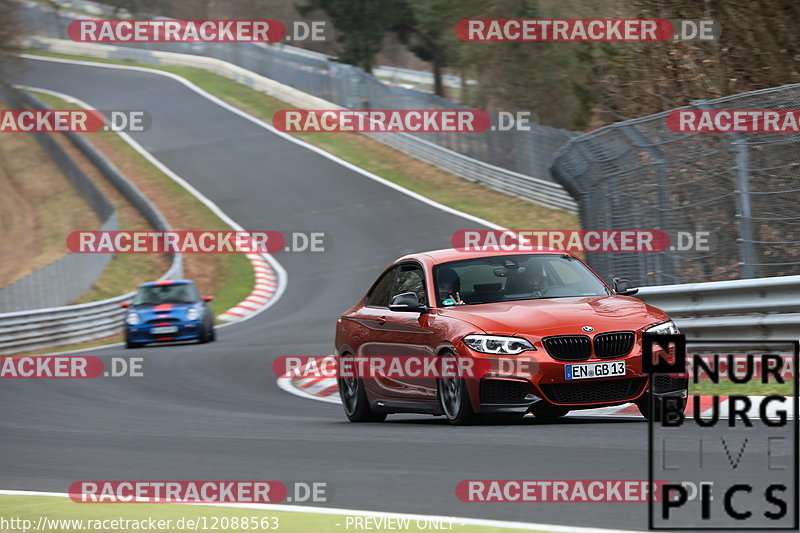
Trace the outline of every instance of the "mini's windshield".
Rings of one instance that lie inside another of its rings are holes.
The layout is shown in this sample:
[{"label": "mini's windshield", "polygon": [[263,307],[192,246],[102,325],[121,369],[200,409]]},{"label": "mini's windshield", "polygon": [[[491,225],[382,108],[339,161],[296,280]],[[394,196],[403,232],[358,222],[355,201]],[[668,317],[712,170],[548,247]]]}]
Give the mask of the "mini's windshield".
[{"label": "mini's windshield", "polygon": [[133,303],[134,306],[146,306],[157,305],[167,303],[195,303],[198,299],[198,294],[194,284],[185,284],[160,285],[145,287],[139,289]]},{"label": "mini's windshield", "polygon": [[445,263],[434,268],[434,278],[439,306],[465,305],[508,301],[550,298],[600,296],[611,294],[605,285],[581,262],[568,255],[543,254],[492,256]]}]

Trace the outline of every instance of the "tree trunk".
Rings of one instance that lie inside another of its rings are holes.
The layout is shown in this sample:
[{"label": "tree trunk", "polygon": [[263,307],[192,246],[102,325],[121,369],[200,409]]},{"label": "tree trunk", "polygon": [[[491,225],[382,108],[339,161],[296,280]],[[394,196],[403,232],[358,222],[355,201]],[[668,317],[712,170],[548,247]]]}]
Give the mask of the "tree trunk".
[{"label": "tree trunk", "polygon": [[434,82],[434,93],[442,98],[446,98],[442,77],[443,63],[439,49],[435,49],[433,55],[432,61]]}]

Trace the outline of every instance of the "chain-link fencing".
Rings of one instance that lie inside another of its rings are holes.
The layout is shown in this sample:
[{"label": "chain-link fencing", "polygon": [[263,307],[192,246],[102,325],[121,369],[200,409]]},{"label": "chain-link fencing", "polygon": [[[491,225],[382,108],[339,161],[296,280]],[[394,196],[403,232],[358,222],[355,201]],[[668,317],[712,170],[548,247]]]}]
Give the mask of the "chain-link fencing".
[{"label": "chain-link fencing", "polygon": [[[625,277],[641,285],[658,285],[800,274],[800,135],[793,133],[718,133],[674,132],[667,125],[668,111],[659,114],[614,124],[572,139],[559,150],[551,169],[555,179],[565,187],[579,203],[582,227],[589,229],[660,229],[674,237],[670,249],[657,253],[587,253],[589,263],[605,277]],[[800,110],[800,85],[791,85],[694,103],[680,110]],[[705,231],[708,235],[708,246],[689,246],[688,240]],[[680,232],[685,238],[683,244],[674,239]]]}]

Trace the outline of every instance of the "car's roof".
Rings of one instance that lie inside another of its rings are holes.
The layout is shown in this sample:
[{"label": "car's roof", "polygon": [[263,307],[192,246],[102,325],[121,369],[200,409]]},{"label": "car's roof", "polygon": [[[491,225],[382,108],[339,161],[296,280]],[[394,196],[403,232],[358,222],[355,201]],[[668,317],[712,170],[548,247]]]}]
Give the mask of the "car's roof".
[{"label": "car's roof", "polygon": [[157,286],[180,285],[190,284],[195,283],[191,280],[187,280],[183,279],[184,280],[163,280],[144,283],[139,286],[141,288]]},{"label": "car's roof", "polygon": [[565,251],[548,247],[533,247],[529,250],[521,251],[498,251],[494,252],[482,251],[460,251],[453,248],[449,248],[411,254],[402,257],[396,261],[415,259],[419,259],[423,256],[427,256],[435,264],[439,264],[453,261],[485,257],[514,255],[547,254],[564,254],[573,255]]}]

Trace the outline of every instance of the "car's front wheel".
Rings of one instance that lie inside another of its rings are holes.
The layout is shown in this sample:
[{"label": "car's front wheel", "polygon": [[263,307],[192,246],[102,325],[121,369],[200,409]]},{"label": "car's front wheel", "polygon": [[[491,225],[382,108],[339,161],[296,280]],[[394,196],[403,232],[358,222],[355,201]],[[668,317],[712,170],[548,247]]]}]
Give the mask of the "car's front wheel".
[{"label": "car's front wheel", "polygon": [[[465,425],[474,423],[477,418],[471,404],[465,379],[456,376],[439,378],[437,381],[438,395],[441,407],[445,415],[450,422],[455,425]],[[441,357],[456,359],[455,355],[451,353],[445,353]],[[452,361],[452,365],[448,368],[457,368],[456,361]]]},{"label": "car's front wheel", "polygon": [[347,418],[352,422],[380,422],[386,419],[387,414],[373,412],[369,404],[364,385],[362,380],[355,376],[339,377],[338,384],[340,396]]},{"label": "car's front wheel", "polygon": [[215,334],[214,327],[212,322],[204,322],[201,328],[200,334],[198,340],[199,343],[204,343],[213,342],[215,339]]},{"label": "car's front wheel", "polygon": [[125,343],[126,349],[133,349],[138,348],[141,346],[138,344],[133,342],[129,339],[127,335],[126,335],[125,339]]}]

